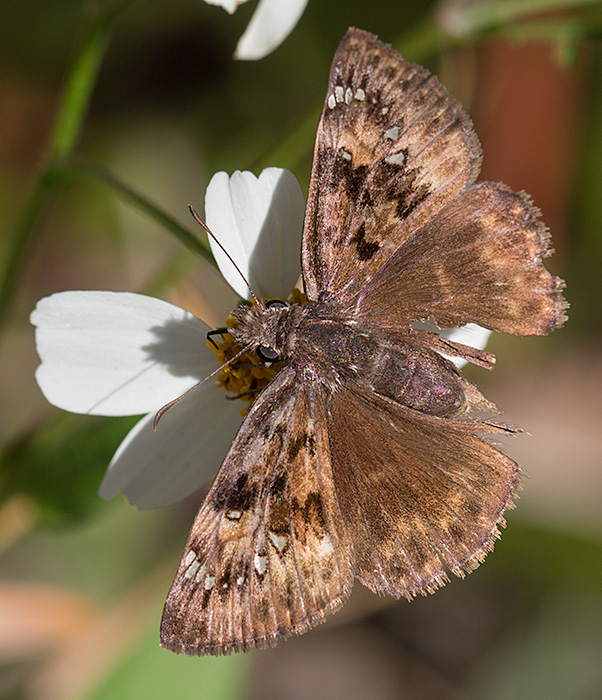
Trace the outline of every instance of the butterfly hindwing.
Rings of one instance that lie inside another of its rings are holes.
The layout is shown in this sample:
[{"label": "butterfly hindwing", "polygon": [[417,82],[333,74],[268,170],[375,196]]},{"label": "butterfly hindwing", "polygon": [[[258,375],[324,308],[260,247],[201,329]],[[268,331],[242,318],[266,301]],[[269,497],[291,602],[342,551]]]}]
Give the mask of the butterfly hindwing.
[{"label": "butterfly hindwing", "polygon": [[324,106],[317,133],[305,223],[302,255],[305,289],[309,299],[348,298],[359,292],[366,280],[380,268],[403,241],[476,178],[480,168],[481,150],[470,120],[460,105],[426,69],[406,61],[395,51],[366,32],[353,29],[346,33],[334,57]]},{"label": "butterfly hindwing", "polygon": [[566,303],[562,297],[563,281],[548,272],[542,261],[550,255],[548,231],[539,218],[539,212],[524,193],[515,193],[503,185],[480,182],[471,186],[450,202],[409,240],[405,242],[351,303],[355,314],[380,328],[397,328],[406,324],[408,319],[417,320],[432,316],[441,329],[473,322],[495,331],[524,335],[549,333],[564,323]]},{"label": "butterfly hindwing", "polygon": [[[433,592],[448,580],[447,570],[461,576],[477,567],[493,546],[506,509],[512,506],[512,499],[519,488],[520,475],[518,465],[483,439],[479,433],[500,431],[495,426],[472,420],[456,420],[430,415],[405,407],[375,393],[354,387],[348,387],[333,395],[330,407],[329,427],[335,484],[342,513],[352,540],[355,575],[373,591],[410,599],[419,593]],[[352,424],[344,418],[349,415],[355,416]]]},{"label": "butterfly hindwing", "polygon": [[290,369],[284,369],[254,403],[232,446],[193,525],[181,563],[165,605],[161,629],[162,645],[176,652],[191,654],[220,654],[274,645],[279,638],[302,632],[322,620],[326,613],[339,607],[350,591],[352,576],[346,535],[334,491],[329,454],[325,433],[324,401],[315,388],[303,389]]}]

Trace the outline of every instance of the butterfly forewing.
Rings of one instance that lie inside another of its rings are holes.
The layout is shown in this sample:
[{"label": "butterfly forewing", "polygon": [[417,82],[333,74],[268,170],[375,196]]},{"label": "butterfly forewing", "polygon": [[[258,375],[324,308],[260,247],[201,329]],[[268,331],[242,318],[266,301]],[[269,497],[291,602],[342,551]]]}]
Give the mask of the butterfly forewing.
[{"label": "butterfly forewing", "polygon": [[334,58],[325,102],[317,133],[305,224],[302,255],[305,290],[310,299],[336,298],[339,302],[360,291],[366,280],[378,270],[403,241],[476,178],[481,164],[481,150],[470,120],[458,102],[422,67],[406,62],[397,52],[381,43],[372,35],[359,30],[349,30],[341,42]]},{"label": "butterfly forewing", "polygon": [[306,387],[296,381],[292,368],[283,370],[252,407],[223,464],[191,530],[181,564],[166,602],[161,629],[162,646],[184,654],[221,654],[274,645],[278,638],[301,632],[322,620],[327,612],[337,608],[348,595],[352,580],[348,545],[333,485],[322,398],[319,387]]}]

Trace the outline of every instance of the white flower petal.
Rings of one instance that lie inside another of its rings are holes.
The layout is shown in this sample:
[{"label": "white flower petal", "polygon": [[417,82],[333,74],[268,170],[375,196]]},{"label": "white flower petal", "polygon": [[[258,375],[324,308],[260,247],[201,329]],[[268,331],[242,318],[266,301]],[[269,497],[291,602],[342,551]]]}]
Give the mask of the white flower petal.
[{"label": "white flower petal", "polygon": [[[485,348],[491,335],[492,331],[484,328],[474,323],[470,323],[463,327],[442,331],[441,334],[451,341],[467,345],[482,350]],[[463,367],[468,361],[457,357],[448,357],[459,368]]]},{"label": "white flower petal", "polygon": [[166,412],[162,417],[154,433],[152,427],[155,414],[150,414],[141,420],[128,434],[113,457],[99,490],[99,494],[105,498],[110,498],[118,493],[123,493],[131,503],[141,508],[163,507],[174,503],[193,493],[214,477],[226,454],[241,422],[240,410],[245,405],[239,400],[225,401],[223,390],[211,380],[200,386]]},{"label": "white flower petal", "polygon": [[[236,308],[240,302],[240,298],[224,278],[218,269],[206,260],[200,259],[193,274],[188,278],[194,291],[191,297],[182,296],[182,304],[178,298],[177,304],[186,309],[188,303],[193,302],[194,306],[189,309],[211,327],[216,328],[223,327],[232,310]],[[187,287],[183,287],[185,295],[188,291]]]},{"label": "white flower petal", "polygon": [[492,333],[492,331],[473,323],[461,327],[442,332],[445,337],[451,341],[467,345],[482,350],[485,348]]},{"label": "white flower petal", "polygon": [[[440,331],[432,318],[425,321],[413,322],[412,327],[427,330],[438,333],[442,336],[455,342],[467,345],[482,350],[486,347],[487,343],[492,332],[474,323],[470,323],[462,327],[442,330]],[[467,361],[462,358],[451,356],[441,353],[445,357],[451,361],[459,368],[466,365]]]},{"label": "white flower petal", "polygon": [[207,4],[219,6],[223,7],[228,13],[233,14],[237,8],[238,4],[242,4],[248,0],[204,0]]},{"label": "white flower petal", "polygon": [[[298,280],[300,273],[300,250],[305,203],[301,188],[296,178],[290,171],[279,168],[267,168],[257,178],[253,173],[236,171],[230,178],[225,172],[215,173],[207,188],[205,203],[205,213],[207,224],[238,265],[256,294],[264,299],[288,293]],[[216,243],[210,238],[211,248],[221,272],[236,292],[243,298],[250,299],[251,295],[240,275]]]},{"label": "white flower petal", "polygon": [[245,32],[239,41],[234,58],[246,60],[255,60],[263,57],[275,49],[290,33],[300,18],[309,0],[260,0],[253,16]]},{"label": "white flower petal", "polygon": [[99,415],[134,415],[156,410],[185,391],[197,381],[215,370],[215,357],[205,345],[208,327],[195,316],[159,299],[131,293],[74,291],[58,293],[39,301],[31,316],[31,321],[36,328],[36,343],[41,362],[36,372],[36,379],[46,398],[56,406],[72,412]]}]

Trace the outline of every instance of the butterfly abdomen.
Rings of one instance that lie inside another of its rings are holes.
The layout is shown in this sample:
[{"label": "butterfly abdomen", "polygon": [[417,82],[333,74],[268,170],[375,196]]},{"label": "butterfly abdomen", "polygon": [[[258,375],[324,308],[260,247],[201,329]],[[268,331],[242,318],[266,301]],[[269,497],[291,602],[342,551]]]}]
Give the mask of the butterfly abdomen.
[{"label": "butterfly abdomen", "polygon": [[427,414],[448,417],[457,415],[465,411],[468,403],[464,392],[463,383],[456,370],[435,352],[419,349],[409,344],[401,342],[393,346],[383,346],[381,352],[375,359],[372,373],[367,378],[373,390],[377,393],[404,405]]},{"label": "butterfly abdomen", "polygon": [[334,390],[343,385],[353,385],[374,391],[403,405],[431,415],[452,416],[463,412],[467,404],[462,380],[454,367],[435,352],[402,340],[392,341],[372,329],[359,325],[352,320],[337,317],[333,307],[317,305],[308,305],[298,327],[294,360],[302,371],[310,367],[315,370],[308,375],[318,378]]}]

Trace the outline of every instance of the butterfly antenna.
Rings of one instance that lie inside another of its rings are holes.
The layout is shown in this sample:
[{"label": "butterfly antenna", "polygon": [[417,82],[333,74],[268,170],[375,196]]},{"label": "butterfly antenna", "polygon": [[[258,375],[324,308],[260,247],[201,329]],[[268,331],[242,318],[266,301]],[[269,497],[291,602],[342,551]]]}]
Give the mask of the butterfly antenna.
[{"label": "butterfly antenna", "polygon": [[219,372],[237,359],[246,352],[250,350],[253,344],[249,344],[227,361],[210,374],[198,382],[180,396],[169,402],[159,409],[156,414],[153,421],[153,431],[156,431],[159,422],[162,416],[172,407],[177,403],[184,398],[206,381],[214,376]]},{"label": "butterfly antenna", "polygon": [[195,220],[207,233],[216,243],[237,271],[247,286],[256,304],[259,304],[259,300],[255,294],[244,274],[242,272],[239,267],[228,252],[191,205],[188,205],[189,210]]}]

